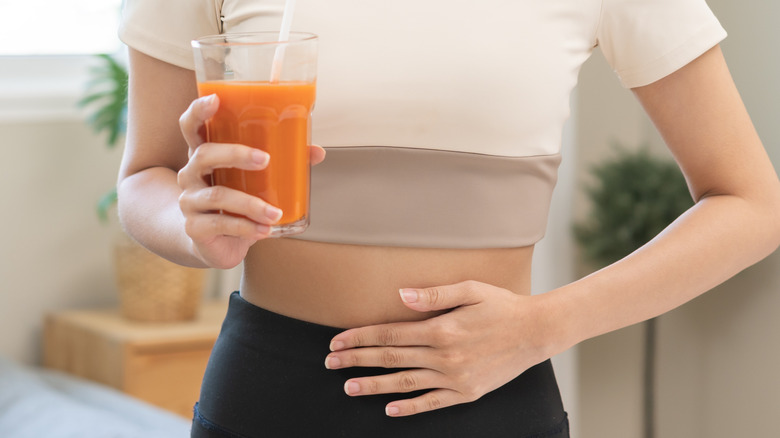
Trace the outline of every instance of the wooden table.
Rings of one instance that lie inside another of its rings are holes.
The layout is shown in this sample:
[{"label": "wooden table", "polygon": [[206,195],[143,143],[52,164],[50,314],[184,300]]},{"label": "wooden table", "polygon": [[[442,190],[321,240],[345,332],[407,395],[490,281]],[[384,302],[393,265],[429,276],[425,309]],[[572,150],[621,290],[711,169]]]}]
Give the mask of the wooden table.
[{"label": "wooden table", "polygon": [[192,417],[192,408],[199,395],[200,385],[210,352],[218,335],[227,307],[227,301],[213,301],[202,304],[197,319],[191,321],[162,323],[136,322],[125,319],[121,316],[118,309],[74,310],[58,312],[47,315],[44,330],[44,364],[48,367],[66,372],[111,386],[133,396],[188,418]]}]

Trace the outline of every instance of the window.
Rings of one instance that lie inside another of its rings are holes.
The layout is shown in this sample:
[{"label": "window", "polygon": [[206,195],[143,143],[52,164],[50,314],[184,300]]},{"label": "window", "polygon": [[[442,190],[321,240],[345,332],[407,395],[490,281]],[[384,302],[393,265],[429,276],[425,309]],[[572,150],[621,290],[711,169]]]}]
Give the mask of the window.
[{"label": "window", "polygon": [[3,19],[3,24],[0,28],[0,123],[60,119],[74,120],[84,117],[77,105],[78,100],[84,95],[90,66],[95,64],[94,54],[103,53],[119,54],[123,48],[117,36],[122,0],[0,0],[0,15]]},{"label": "window", "polygon": [[116,52],[120,46],[117,33],[121,4],[121,0],[0,0],[0,13],[3,17],[3,24],[0,28],[0,55],[64,55],[106,53]]}]

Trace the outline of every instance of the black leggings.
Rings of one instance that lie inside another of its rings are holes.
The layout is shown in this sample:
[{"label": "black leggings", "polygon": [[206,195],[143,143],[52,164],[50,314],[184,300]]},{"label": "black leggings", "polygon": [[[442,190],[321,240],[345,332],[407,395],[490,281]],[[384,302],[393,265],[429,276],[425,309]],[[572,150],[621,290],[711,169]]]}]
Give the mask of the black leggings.
[{"label": "black leggings", "polygon": [[383,368],[354,368],[328,371],[323,364],[331,338],[343,330],[311,323],[279,315],[250,304],[235,291],[231,296],[227,315],[205,372],[199,401],[195,406],[191,437],[202,437],[443,437],[569,437],[568,425],[551,365],[549,360],[528,370],[513,381],[473,402],[407,417],[392,418],[385,415],[384,408],[389,401],[412,397],[417,393],[351,397],[344,394],[343,385],[348,378],[394,372]]}]

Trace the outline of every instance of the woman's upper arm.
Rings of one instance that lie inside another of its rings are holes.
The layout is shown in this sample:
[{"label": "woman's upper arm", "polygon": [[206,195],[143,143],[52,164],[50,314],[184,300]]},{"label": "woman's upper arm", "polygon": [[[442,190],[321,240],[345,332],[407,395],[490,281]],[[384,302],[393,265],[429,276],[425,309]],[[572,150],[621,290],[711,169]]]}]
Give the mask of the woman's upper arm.
[{"label": "woman's upper arm", "polygon": [[654,83],[633,90],[659,131],[684,172],[695,201],[711,195],[733,195],[770,205],[776,208],[780,207],[780,183],[739,95],[719,46],[716,46],[678,71]]},{"label": "woman's upper arm", "polygon": [[151,57],[131,48],[129,52],[128,126],[126,146],[119,175],[120,182],[125,178],[149,168],[162,167],[176,171],[185,165],[188,159],[188,147],[181,133],[178,122],[181,115],[197,96],[196,82],[194,72]]}]

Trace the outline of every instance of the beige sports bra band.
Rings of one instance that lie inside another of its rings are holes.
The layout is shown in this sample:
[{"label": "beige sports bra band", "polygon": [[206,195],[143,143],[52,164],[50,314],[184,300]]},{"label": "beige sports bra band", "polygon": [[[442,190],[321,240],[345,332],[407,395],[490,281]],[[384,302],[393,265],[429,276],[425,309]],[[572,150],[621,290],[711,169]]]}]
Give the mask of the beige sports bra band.
[{"label": "beige sports bra band", "polygon": [[327,148],[327,160],[312,169],[311,226],[296,239],[347,244],[439,248],[506,248],[532,245],[543,237],[552,193],[561,159],[560,154],[525,157],[506,157],[437,150],[373,146]]}]

